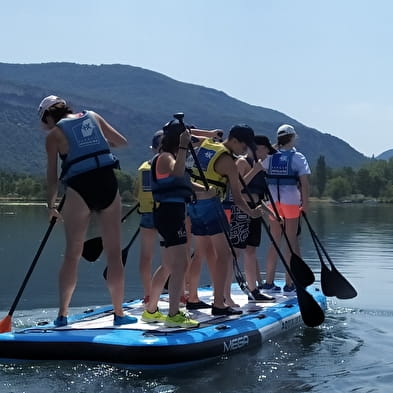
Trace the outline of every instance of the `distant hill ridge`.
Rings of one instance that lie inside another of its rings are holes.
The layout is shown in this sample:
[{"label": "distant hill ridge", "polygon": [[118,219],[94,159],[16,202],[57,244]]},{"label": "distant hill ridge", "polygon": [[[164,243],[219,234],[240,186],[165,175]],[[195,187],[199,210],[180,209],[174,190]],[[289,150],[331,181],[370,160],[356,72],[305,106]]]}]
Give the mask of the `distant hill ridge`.
[{"label": "distant hill ridge", "polygon": [[374,158],[381,160],[388,160],[392,158],[393,158],[393,149],[389,149],[391,150],[388,150],[380,154],[376,157]]},{"label": "distant hill ridge", "polygon": [[44,147],[45,133],[41,131],[36,115],[37,105],[44,96],[54,93],[65,98],[74,110],[91,109],[101,114],[113,125],[128,138],[130,147],[116,151],[124,170],[135,172],[140,163],[151,155],[149,148],[152,134],[172,118],[172,114],[180,111],[184,112],[186,121],[202,128],[222,128],[227,132],[234,123],[246,123],[253,127],[257,134],[265,134],[275,141],[275,131],[279,125],[286,123],[293,124],[299,136],[297,149],[304,153],[313,167],[320,155],[324,155],[327,165],[333,168],[347,166],[358,168],[369,159],[338,138],[306,126],[276,110],[250,105],[229,96],[223,92],[211,88],[180,82],[159,73],[136,67],[124,65],[83,65],[70,63],[16,64],[0,63],[0,129],[3,141],[0,147],[0,169],[31,173],[44,173],[46,161]]}]

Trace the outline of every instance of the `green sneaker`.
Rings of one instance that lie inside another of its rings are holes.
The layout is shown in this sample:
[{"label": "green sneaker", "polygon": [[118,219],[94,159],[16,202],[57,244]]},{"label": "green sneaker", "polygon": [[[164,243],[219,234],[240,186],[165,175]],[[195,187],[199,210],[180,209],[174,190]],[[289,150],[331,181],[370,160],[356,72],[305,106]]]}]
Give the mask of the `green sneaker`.
[{"label": "green sneaker", "polygon": [[142,313],[141,320],[145,322],[150,323],[165,322],[166,320],[166,316],[163,314],[157,309],[154,313],[151,313],[146,310]]},{"label": "green sneaker", "polygon": [[178,312],[177,314],[171,317],[169,315],[166,317],[165,324],[168,327],[172,327],[191,328],[195,328],[199,326],[199,322],[190,318],[188,315],[182,312]]}]

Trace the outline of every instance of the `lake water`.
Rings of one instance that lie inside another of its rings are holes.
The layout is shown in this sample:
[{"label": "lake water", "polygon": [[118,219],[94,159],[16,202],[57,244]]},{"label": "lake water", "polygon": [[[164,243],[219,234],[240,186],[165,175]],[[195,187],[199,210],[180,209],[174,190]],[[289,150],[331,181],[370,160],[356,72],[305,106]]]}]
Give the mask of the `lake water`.
[{"label": "lake water", "polygon": [[[312,392],[350,392],[363,393],[392,391],[393,381],[393,308],[391,297],[393,278],[393,207],[388,205],[312,204],[309,219],[339,271],[356,287],[359,296],[350,300],[329,299],[324,325],[314,329],[301,327],[271,340],[258,349],[215,360],[200,366],[178,372],[170,371],[160,374],[149,374],[132,371],[111,365],[80,362],[44,362],[0,363],[0,392],[14,393],[81,392],[185,392],[291,393]],[[45,208],[41,206],[4,206],[0,207],[0,320],[6,315],[38,248],[48,225]],[[57,299],[57,273],[63,249],[63,234],[61,225],[57,225],[45,247],[14,314],[13,321],[17,326],[29,325],[41,320],[50,320],[56,315]],[[92,306],[110,303],[102,275],[104,260],[91,263],[81,260],[78,286],[71,305],[77,310],[83,310]],[[141,290],[137,265],[138,246],[137,241],[129,253],[127,265],[127,283],[126,300],[141,296]],[[309,263],[319,280],[320,263],[306,229],[303,224],[302,235],[303,259]],[[123,224],[124,245],[130,239],[137,224],[136,215]],[[259,257],[263,269],[265,247],[261,247]],[[208,283],[209,279],[205,269],[200,283]],[[93,226],[89,235],[93,238],[96,234]]]}]

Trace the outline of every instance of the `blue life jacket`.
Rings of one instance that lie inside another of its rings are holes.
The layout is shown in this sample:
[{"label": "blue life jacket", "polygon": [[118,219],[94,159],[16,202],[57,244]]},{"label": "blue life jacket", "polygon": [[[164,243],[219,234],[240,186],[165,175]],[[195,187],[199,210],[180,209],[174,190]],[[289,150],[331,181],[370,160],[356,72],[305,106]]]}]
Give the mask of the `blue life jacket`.
[{"label": "blue life jacket", "polygon": [[298,172],[292,169],[292,161],[295,151],[291,150],[282,151],[278,150],[277,153],[273,154],[271,157],[267,174],[267,183],[270,185],[297,185],[299,179]]},{"label": "blue life jacket", "polygon": [[110,148],[108,143],[104,136],[98,123],[90,111],[84,111],[82,116],[78,118],[65,118],[60,120],[57,125],[63,132],[67,139],[69,147],[68,153],[63,160],[62,165],[62,170],[60,178],[65,181],[75,176],[98,168],[107,166],[118,167],[118,159],[110,152]]},{"label": "blue life jacket", "polygon": [[189,202],[196,198],[192,186],[189,173],[186,170],[183,177],[171,176],[161,179],[157,179],[156,172],[157,159],[159,155],[157,155],[152,159],[151,170],[151,189],[154,201],[157,202]]}]

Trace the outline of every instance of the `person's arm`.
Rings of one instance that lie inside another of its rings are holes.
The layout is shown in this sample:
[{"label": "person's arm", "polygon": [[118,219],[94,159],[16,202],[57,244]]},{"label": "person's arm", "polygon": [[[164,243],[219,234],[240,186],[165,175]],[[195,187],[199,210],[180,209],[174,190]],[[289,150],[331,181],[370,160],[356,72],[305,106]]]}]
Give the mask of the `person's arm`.
[{"label": "person's arm", "polygon": [[306,214],[308,212],[309,196],[309,178],[308,180],[309,175],[303,175],[299,177],[300,187],[301,200],[302,206],[301,205],[302,209]]},{"label": "person's arm", "polygon": [[191,131],[192,135],[199,136],[216,139],[220,139],[221,140],[223,136],[223,130],[219,129],[210,130],[206,130],[191,128]]},{"label": "person's arm", "polygon": [[57,141],[54,129],[48,135],[46,139],[47,166],[47,203],[49,216],[50,218],[54,215],[57,215],[56,205],[56,201],[58,192],[58,177],[57,170],[58,150]]},{"label": "person's arm", "polygon": [[227,154],[222,154],[218,159],[215,164],[215,170],[223,176],[226,176],[228,179],[233,197],[234,203],[245,213],[250,216],[254,218],[261,216],[261,211],[259,207],[252,209],[249,207],[246,201],[243,197],[241,191],[242,187],[239,180],[239,173],[233,159]]},{"label": "person's arm", "polygon": [[308,209],[309,199],[309,176],[311,173],[306,157],[300,152],[296,152],[293,158],[292,164],[298,172],[299,176],[299,189],[301,196],[301,201],[302,205],[301,208],[307,213]]},{"label": "person's arm", "polygon": [[108,142],[111,147],[120,147],[125,146],[128,144],[127,139],[114,128],[102,117],[96,113],[94,113],[94,115],[98,122],[104,135]]},{"label": "person's arm", "polygon": [[[261,171],[264,170],[263,165],[262,167],[262,162],[263,161],[259,160],[258,161],[254,163],[253,167],[250,168],[249,164],[248,167],[248,171],[246,166],[244,169],[243,175],[242,173],[241,173],[246,184],[249,184],[252,179]],[[239,167],[239,171],[240,173],[240,169]]]},{"label": "person's arm", "polygon": [[191,138],[191,133],[187,130],[186,130],[181,134],[180,134],[178,151],[176,155],[176,160],[173,167],[172,175],[178,177],[183,177],[184,175],[185,169],[185,165],[187,154],[188,149]]},{"label": "person's arm", "polygon": [[178,177],[183,177],[185,172],[185,166],[186,156],[190,139],[190,133],[186,130],[180,135],[179,146],[177,154],[176,155],[176,160],[171,153],[165,152],[161,153],[157,164],[158,166],[157,170],[160,174],[169,173],[173,176]]}]

